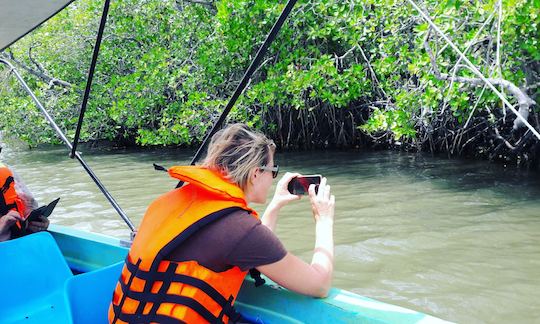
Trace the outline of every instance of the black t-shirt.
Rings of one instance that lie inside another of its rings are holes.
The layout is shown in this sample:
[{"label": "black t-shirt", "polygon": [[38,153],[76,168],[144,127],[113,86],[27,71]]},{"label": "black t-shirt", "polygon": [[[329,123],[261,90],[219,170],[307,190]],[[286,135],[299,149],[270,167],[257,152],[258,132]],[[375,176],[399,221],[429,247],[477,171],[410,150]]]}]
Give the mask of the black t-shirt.
[{"label": "black t-shirt", "polygon": [[287,252],[283,245],[272,231],[244,210],[238,210],[207,225],[195,233],[170,254],[166,259],[179,262],[193,260],[206,267],[216,272],[221,272],[237,266],[243,271],[263,265],[270,264],[283,259]]}]

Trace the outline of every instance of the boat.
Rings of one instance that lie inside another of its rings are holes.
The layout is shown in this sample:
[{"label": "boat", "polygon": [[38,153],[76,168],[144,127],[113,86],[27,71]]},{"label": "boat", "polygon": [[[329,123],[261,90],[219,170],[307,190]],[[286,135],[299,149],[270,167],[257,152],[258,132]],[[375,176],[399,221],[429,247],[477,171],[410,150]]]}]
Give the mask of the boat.
[{"label": "boat", "polygon": [[[52,224],[47,232],[39,232],[8,241],[0,242],[0,259],[4,265],[0,269],[0,323],[108,323],[107,316],[113,290],[120,275],[131,241]],[[446,323],[440,319],[420,312],[374,300],[345,290],[332,288],[327,298],[315,298],[299,295],[283,288],[266,278],[266,284],[256,287],[252,278],[246,278],[240,291],[235,305],[244,318],[253,323]],[[74,0],[4,0],[0,12],[0,52],[4,49],[70,4]],[[78,138],[94,69],[108,9],[109,0],[104,0],[104,8],[88,79],[75,139],[71,144],[24,81],[13,65],[4,60],[0,61],[9,67],[71,152],[71,157],[77,159],[135,235],[136,229],[76,150]],[[290,0],[247,71],[222,115],[204,141],[208,140],[220,124],[248,82],[250,74],[257,67],[258,62],[273,39],[296,1]],[[195,157],[194,162],[203,150],[204,142]]]},{"label": "boat", "polygon": [[[48,232],[39,232],[16,239],[0,243],[0,258],[6,266],[0,267],[0,280],[2,287],[0,298],[3,302],[0,308],[0,322],[33,324],[38,323],[107,323],[107,313],[112,294],[128,251],[127,242],[116,238],[57,225],[51,225]],[[412,310],[378,301],[343,290],[332,288],[328,296],[322,299],[303,296],[289,291],[266,279],[267,283],[256,288],[253,279],[245,279],[235,305],[240,313],[254,323],[446,323],[441,319]]]}]

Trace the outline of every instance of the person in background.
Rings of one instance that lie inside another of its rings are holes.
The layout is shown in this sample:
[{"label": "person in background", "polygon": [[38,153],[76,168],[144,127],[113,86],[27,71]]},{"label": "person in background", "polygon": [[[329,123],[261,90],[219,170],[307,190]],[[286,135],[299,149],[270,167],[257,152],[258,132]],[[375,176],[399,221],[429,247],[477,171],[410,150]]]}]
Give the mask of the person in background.
[{"label": "person in background", "polygon": [[266,202],[268,192],[280,169],[274,162],[275,144],[263,135],[242,124],[233,124],[216,133],[211,140],[206,158],[201,166],[177,166],[167,170],[171,176],[187,183],[161,196],[150,205],[143,219],[126,260],[109,309],[109,322],[114,323],[142,323],[176,321],[191,323],[209,322],[213,323],[247,321],[232,307],[247,273],[254,268],[285,288],[303,294],[316,297],[326,297],[331,286],[334,253],[333,228],[335,199],[325,177],[321,181],[317,194],[313,185],[308,190],[315,223],[316,239],[311,263],[307,263],[286,250],[274,232],[281,208],[301,197],[288,192],[287,185],[299,173],[286,173],[278,183],[274,196],[261,219],[248,204]]},{"label": "person in background", "polygon": [[0,197],[0,242],[21,236],[27,233],[31,233],[46,230],[49,224],[49,220],[45,217],[40,216],[37,220],[29,222],[24,221],[31,211],[39,207],[33,196],[17,174],[6,165],[0,162],[0,186],[2,194]]}]

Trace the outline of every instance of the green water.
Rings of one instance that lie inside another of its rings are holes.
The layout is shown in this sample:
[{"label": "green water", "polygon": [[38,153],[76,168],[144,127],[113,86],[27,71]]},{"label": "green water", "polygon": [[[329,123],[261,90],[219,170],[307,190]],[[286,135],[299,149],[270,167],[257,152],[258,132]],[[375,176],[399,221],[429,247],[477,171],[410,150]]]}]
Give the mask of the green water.
[{"label": "green water", "polygon": [[[328,178],[337,200],[335,233],[336,247],[335,286],[386,302],[410,308],[453,321],[464,323],[536,322],[540,317],[540,177],[539,173],[510,170],[483,162],[452,161],[419,155],[390,152],[357,152],[278,153],[277,160],[282,169],[309,174],[323,174]],[[128,237],[129,230],[76,161],[69,160],[63,147],[27,151],[5,149],[1,157],[4,162],[14,166],[41,203],[62,197],[50,222],[120,237]],[[152,162],[168,166],[189,162],[193,152],[179,150],[117,151],[83,149],[86,160],[134,222],[138,224],[147,206],[154,198],[175,186],[176,182],[165,173],[152,170]],[[304,200],[285,208],[278,223],[277,233],[289,250],[309,261],[314,243],[314,228],[308,201]],[[253,206],[262,212],[265,206]]]}]

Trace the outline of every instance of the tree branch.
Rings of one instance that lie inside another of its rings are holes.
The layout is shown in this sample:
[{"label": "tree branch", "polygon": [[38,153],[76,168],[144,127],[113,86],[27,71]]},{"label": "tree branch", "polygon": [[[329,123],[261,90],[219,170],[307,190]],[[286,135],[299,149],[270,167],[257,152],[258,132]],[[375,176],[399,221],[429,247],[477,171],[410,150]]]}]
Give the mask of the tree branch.
[{"label": "tree branch", "polygon": [[29,73],[39,78],[43,81],[47,83],[48,83],[49,87],[51,87],[55,85],[58,85],[64,87],[71,87],[73,86],[69,83],[65,81],[55,78],[52,77],[34,69],[33,69],[25,64],[17,60],[11,52],[6,52],[8,53],[7,58],[23,69],[27,71]]},{"label": "tree branch", "polygon": [[39,62],[35,61],[32,55],[32,51],[33,47],[32,45],[28,50],[28,57],[31,62],[36,66],[41,73],[45,73],[45,69],[43,67]]},{"label": "tree branch", "polygon": [[[517,99],[519,107],[518,113],[525,119],[527,119],[529,112],[529,108],[537,103],[533,99],[528,96],[527,93],[523,91],[513,83],[507,80],[500,78],[488,78],[486,79],[494,85],[502,86],[513,96]],[[427,40],[426,39],[424,46],[430,58],[430,61],[432,65],[433,71],[437,79],[447,81],[464,83],[476,86],[482,86],[485,84],[483,80],[479,78],[464,77],[456,76],[450,76],[447,74],[442,74],[439,70],[436,61],[436,59]],[[514,121],[513,129],[518,129],[524,125],[522,121],[517,117]]]}]

